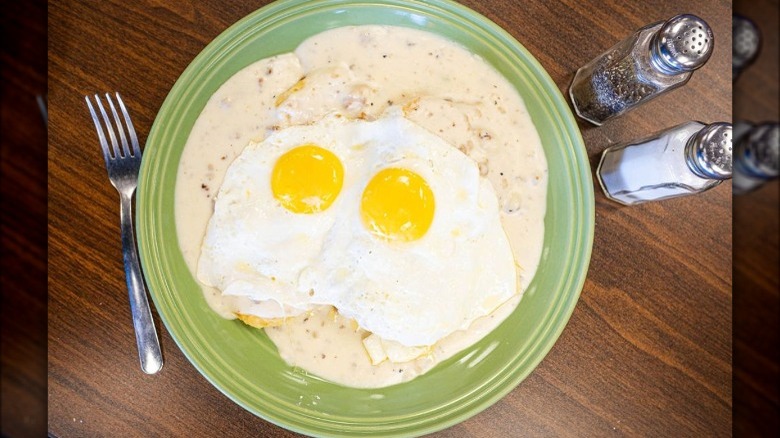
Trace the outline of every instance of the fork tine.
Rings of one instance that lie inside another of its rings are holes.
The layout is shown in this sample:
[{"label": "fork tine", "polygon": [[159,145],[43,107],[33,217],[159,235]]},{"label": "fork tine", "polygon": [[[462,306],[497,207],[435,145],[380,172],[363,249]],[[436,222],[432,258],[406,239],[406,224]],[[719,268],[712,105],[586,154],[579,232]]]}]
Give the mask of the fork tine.
[{"label": "fork tine", "polygon": [[104,132],[102,125],[90,100],[89,96],[84,96],[87,104],[95,126],[103,152],[104,158],[107,164],[112,159],[110,152]]},{"label": "fork tine", "polygon": [[117,91],[116,96],[119,105],[122,111],[124,118],[131,140],[133,147],[133,154],[140,157],[141,153],[139,142],[128,112],[118,92]]},{"label": "fork tine", "polygon": [[103,121],[107,129],[115,155],[113,156],[116,158],[121,158],[122,156],[120,152],[119,147],[116,136],[114,132],[113,126],[101,102],[100,98],[96,93],[95,99],[98,106],[102,115]]},{"label": "fork tine", "polygon": [[121,122],[110,94],[106,93],[105,96],[110,108],[113,115],[114,124],[118,131],[121,142],[122,148],[124,153],[124,157],[128,157],[131,156],[126,136],[125,135],[125,130]]}]

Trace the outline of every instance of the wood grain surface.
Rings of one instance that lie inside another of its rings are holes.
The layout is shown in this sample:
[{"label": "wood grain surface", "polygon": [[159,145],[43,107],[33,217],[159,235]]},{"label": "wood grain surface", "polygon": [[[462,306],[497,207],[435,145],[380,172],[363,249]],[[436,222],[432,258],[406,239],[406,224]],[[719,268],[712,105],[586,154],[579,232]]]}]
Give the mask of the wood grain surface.
[{"label": "wood grain surface", "polygon": [[[160,375],[146,376],[139,370],[124,282],[118,224],[118,196],[107,179],[96,137],[82,97],[88,93],[116,90],[123,94],[143,143],[163,100],[187,64],[219,33],[266,2],[216,1],[95,1],[63,0],[49,3],[49,181],[48,432],[53,436],[296,436],[243,410],[210,385],[183,356],[164,327],[159,327],[166,364]],[[596,229],[590,270],[577,307],[555,346],[532,374],[504,398],[480,414],[434,435],[467,437],[532,436],[603,436],[611,434],[646,436],[728,436],[732,429],[732,238],[731,186],[729,182],[703,194],[628,208],[610,202],[596,189]],[[713,28],[716,44],[712,58],[684,87],[599,128],[580,123],[593,170],[604,147],[638,138],[689,120],[728,121],[731,115],[730,37],[731,1],[534,1],[470,0],[462,2],[506,29],[535,56],[564,94],[577,68],[644,25],[685,12],[701,15]]]},{"label": "wood grain surface", "polygon": [[[734,431],[737,436],[777,436],[780,431],[780,273],[780,246],[778,240],[780,233],[780,200],[777,179],[753,192],[733,198],[733,265],[734,287],[733,304],[734,334],[733,345],[734,367],[733,375]],[[734,85],[733,119],[756,123],[780,120],[780,45],[778,41],[780,32],[780,8],[777,0],[739,1],[734,4],[734,13],[749,18],[755,22],[761,33],[762,47],[755,63],[747,68]]]},{"label": "wood grain surface", "polygon": [[46,94],[46,4],[43,0],[12,4],[4,1],[0,6],[0,116],[0,256],[0,288],[2,299],[0,306],[0,397],[2,437],[44,436],[46,432],[46,200],[46,127],[35,98]]}]

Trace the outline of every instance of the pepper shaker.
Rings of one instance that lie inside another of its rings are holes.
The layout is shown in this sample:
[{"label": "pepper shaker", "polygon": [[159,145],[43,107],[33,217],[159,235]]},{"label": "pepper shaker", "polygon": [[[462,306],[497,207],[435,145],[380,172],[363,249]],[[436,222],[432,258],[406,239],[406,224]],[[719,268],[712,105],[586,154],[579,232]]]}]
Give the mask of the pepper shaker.
[{"label": "pepper shaker", "polygon": [[746,122],[737,122],[734,127],[735,154],[734,159],[733,193],[738,196],[756,189],[771,180],[777,178],[780,172],[780,124],[777,122],[754,125]]},{"label": "pepper shaker", "polygon": [[706,22],[697,16],[685,14],[675,16],[667,21],[651,24],[642,28],[578,70],[569,89],[570,96],[576,113],[582,118],[598,126],[607,120],[620,115],[660,95],[685,84],[690,78],[693,71],[704,65],[711,55],[714,45],[712,31]]},{"label": "pepper shaker", "polygon": [[755,60],[758,54],[760,46],[760,33],[756,25],[750,20],[744,17],[737,15],[733,15],[732,20],[732,81],[735,82],[741,72]]},{"label": "pepper shaker", "polygon": [[596,173],[603,190],[607,197],[622,204],[628,205],[689,195],[702,192],[717,186],[724,180],[731,178],[732,170],[732,125],[728,123],[715,123],[707,125],[693,121],[679,125],[647,138],[634,142],[605,149]]}]

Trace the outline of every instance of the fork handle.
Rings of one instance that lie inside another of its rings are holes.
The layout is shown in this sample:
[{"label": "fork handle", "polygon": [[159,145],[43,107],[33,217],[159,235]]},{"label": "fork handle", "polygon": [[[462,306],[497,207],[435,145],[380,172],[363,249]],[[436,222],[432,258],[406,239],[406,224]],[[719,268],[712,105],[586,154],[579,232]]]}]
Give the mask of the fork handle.
[{"label": "fork handle", "polygon": [[125,271],[132,317],[141,367],[146,374],[154,374],[162,368],[163,363],[161,351],[144,284],[141,274],[140,265],[135,244],[135,238],[132,214],[132,193],[120,192],[121,236]]}]

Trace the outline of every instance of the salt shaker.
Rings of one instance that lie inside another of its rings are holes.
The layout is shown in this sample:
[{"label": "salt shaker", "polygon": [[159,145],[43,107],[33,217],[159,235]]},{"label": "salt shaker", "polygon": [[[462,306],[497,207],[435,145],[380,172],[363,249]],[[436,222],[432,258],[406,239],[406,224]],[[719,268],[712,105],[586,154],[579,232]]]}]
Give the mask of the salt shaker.
[{"label": "salt shaker", "polygon": [[746,122],[737,122],[734,126],[734,139],[735,147],[733,185],[733,194],[738,195],[746,193],[756,189],[771,180],[777,178],[780,172],[780,126],[777,122],[754,125]]},{"label": "salt shaker", "polygon": [[750,20],[744,17],[737,15],[733,15],[732,20],[732,81],[735,82],[741,72],[755,60],[758,54],[760,46],[760,34],[756,25]]},{"label": "salt shaker", "polygon": [[578,70],[569,89],[570,96],[576,113],[582,118],[596,125],[600,125],[607,120],[620,115],[660,95],[685,84],[690,78],[694,70],[700,68],[710,58],[714,45],[712,31],[706,22],[697,16],[685,14],[675,16],[667,21],[651,24],[638,30],[630,37],[616,45]]},{"label": "salt shaker", "polygon": [[671,128],[647,138],[624,145],[610,147],[604,150],[597,172],[597,177],[607,197],[622,204],[629,205],[695,194],[712,188],[732,176],[732,125],[728,123],[715,123],[707,125],[692,121]]}]

